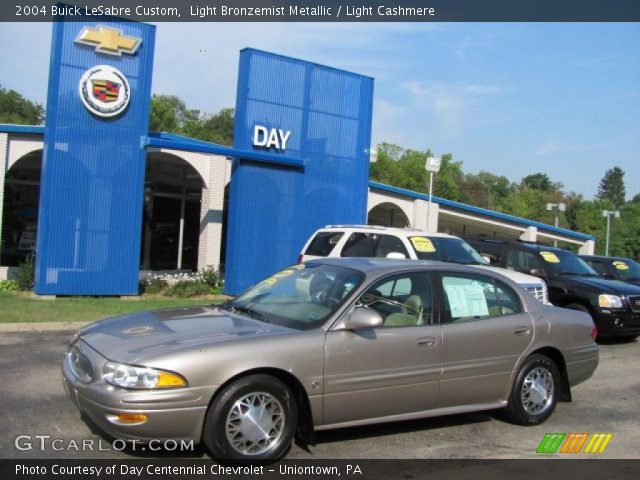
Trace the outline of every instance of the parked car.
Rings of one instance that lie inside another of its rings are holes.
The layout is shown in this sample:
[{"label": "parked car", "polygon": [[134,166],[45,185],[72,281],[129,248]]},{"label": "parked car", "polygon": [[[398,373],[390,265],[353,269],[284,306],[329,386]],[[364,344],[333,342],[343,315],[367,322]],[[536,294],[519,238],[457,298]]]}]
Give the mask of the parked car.
[{"label": "parked car", "polygon": [[544,280],[534,276],[500,268],[493,267],[466,242],[458,237],[442,233],[426,232],[419,230],[366,225],[330,225],[316,231],[307,241],[299,257],[299,262],[328,257],[353,257],[408,258],[416,260],[431,260],[476,266],[497,272],[510,278],[528,291],[542,303],[549,303],[547,288]]},{"label": "parked car", "polygon": [[241,460],[277,459],[286,453],[297,431],[302,440],[311,441],[313,431],[482,410],[504,409],[511,421],[525,426],[543,423],[552,413],[558,401],[571,401],[571,387],[590,378],[599,362],[595,327],[587,314],[541,304],[510,279],[485,269],[437,262],[353,258],[319,260],[296,265],[276,274],[221,306],[192,307],[131,314],[94,323],[78,331],[62,364],[65,390],[73,402],[102,429],[120,439],[190,439],[197,443],[201,440],[214,458]]},{"label": "parked car", "polygon": [[589,255],[580,255],[580,257],[598,273],[605,278],[618,280],[640,286],[640,264],[632,259],[621,257],[612,257]]},{"label": "parked car", "polygon": [[596,324],[600,336],[618,337],[633,340],[640,334],[640,287],[613,280],[603,278],[582,259],[572,252],[562,249],[533,243],[485,237],[486,238],[467,238],[468,242],[482,254],[492,259],[492,264],[517,271],[539,276],[545,280],[549,288],[550,300],[554,305],[582,311],[590,314]]}]

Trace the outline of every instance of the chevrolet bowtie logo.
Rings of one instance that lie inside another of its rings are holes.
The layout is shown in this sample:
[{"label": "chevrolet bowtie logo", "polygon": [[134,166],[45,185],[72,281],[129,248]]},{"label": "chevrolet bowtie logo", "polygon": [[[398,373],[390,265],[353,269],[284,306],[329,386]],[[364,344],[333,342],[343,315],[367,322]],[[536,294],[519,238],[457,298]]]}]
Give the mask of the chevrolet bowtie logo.
[{"label": "chevrolet bowtie logo", "polygon": [[96,27],[84,27],[74,42],[94,47],[96,52],[120,56],[124,53],[132,55],[135,53],[141,42],[141,38],[124,35],[122,30],[101,26]]}]

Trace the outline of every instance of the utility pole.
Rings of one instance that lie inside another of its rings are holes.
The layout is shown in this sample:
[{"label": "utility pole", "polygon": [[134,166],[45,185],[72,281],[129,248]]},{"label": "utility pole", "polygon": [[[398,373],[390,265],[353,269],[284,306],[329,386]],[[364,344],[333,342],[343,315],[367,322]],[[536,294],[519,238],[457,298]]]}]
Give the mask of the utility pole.
[{"label": "utility pole", "polygon": [[610,224],[611,216],[615,216],[613,217],[618,218],[620,217],[620,212],[618,211],[613,211],[603,210],[602,215],[607,218],[606,223],[606,239],[605,256],[609,256],[609,248],[610,228]]},{"label": "utility pole", "polygon": [[439,172],[441,165],[441,157],[428,157],[425,164],[425,168],[429,173],[429,199],[427,209],[427,231],[429,231],[430,214],[432,199],[432,194],[433,174]]},{"label": "utility pole", "polygon": [[[555,227],[557,228],[559,225],[559,212],[563,212],[567,209],[565,203],[559,202],[561,203],[547,203],[546,206],[546,210],[549,211],[554,210],[555,212]],[[554,240],[554,247],[557,247],[557,240]]]}]

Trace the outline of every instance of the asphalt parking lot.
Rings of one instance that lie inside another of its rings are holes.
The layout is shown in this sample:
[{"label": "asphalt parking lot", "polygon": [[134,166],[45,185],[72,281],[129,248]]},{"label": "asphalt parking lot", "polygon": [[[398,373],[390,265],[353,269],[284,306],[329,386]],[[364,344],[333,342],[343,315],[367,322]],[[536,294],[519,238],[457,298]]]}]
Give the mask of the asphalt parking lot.
[{"label": "asphalt parking lot", "polygon": [[[492,413],[479,413],[323,432],[318,434],[318,443],[307,451],[295,445],[286,457],[291,459],[446,458],[496,459],[501,458],[536,458],[535,450],[546,432],[592,432],[613,433],[613,438],[600,458],[640,458],[640,432],[638,420],[640,409],[640,342],[601,345],[600,364],[593,378],[573,389],[573,403],[560,403],[551,418],[543,425],[527,428],[508,424]],[[0,419],[3,427],[0,436],[0,458],[26,459],[31,458],[119,458],[172,458],[177,456],[175,452],[165,451],[160,452],[107,450],[109,442],[84,422],[77,410],[66,397],[62,385],[59,365],[72,332],[44,332],[40,333],[0,333],[0,365],[4,374],[0,395]],[[20,435],[47,435],[64,440],[62,446],[73,440],[78,444],[93,439],[95,450],[83,452],[72,450],[55,451],[50,448],[40,452],[38,441],[32,441],[34,449],[22,451],[15,447],[15,438]],[[179,456],[186,458],[206,457],[202,450],[196,450]],[[582,458],[593,458],[594,454],[578,454]]]}]

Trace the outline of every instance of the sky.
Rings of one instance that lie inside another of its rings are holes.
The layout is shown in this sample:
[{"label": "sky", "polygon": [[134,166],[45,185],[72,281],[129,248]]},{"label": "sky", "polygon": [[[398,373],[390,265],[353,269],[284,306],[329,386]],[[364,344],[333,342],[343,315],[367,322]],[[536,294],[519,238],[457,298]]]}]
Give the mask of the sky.
[{"label": "sky", "polygon": [[[251,47],[300,58],[374,77],[373,143],[388,142],[419,150],[430,149],[437,154],[452,153],[455,160],[463,161],[464,172],[490,171],[518,182],[526,175],[542,172],[571,190],[593,199],[605,170],[619,165],[624,171],[628,199],[640,192],[640,23],[304,23],[159,23],[157,33],[152,92],[178,95],[192,108],[211,113],[235,105],[236,80],[240,48]],[[11,47],[0,49],[0,84],[38,102],[46,103],[51,31],[51,24],[0,23],[0,45]]]}]

